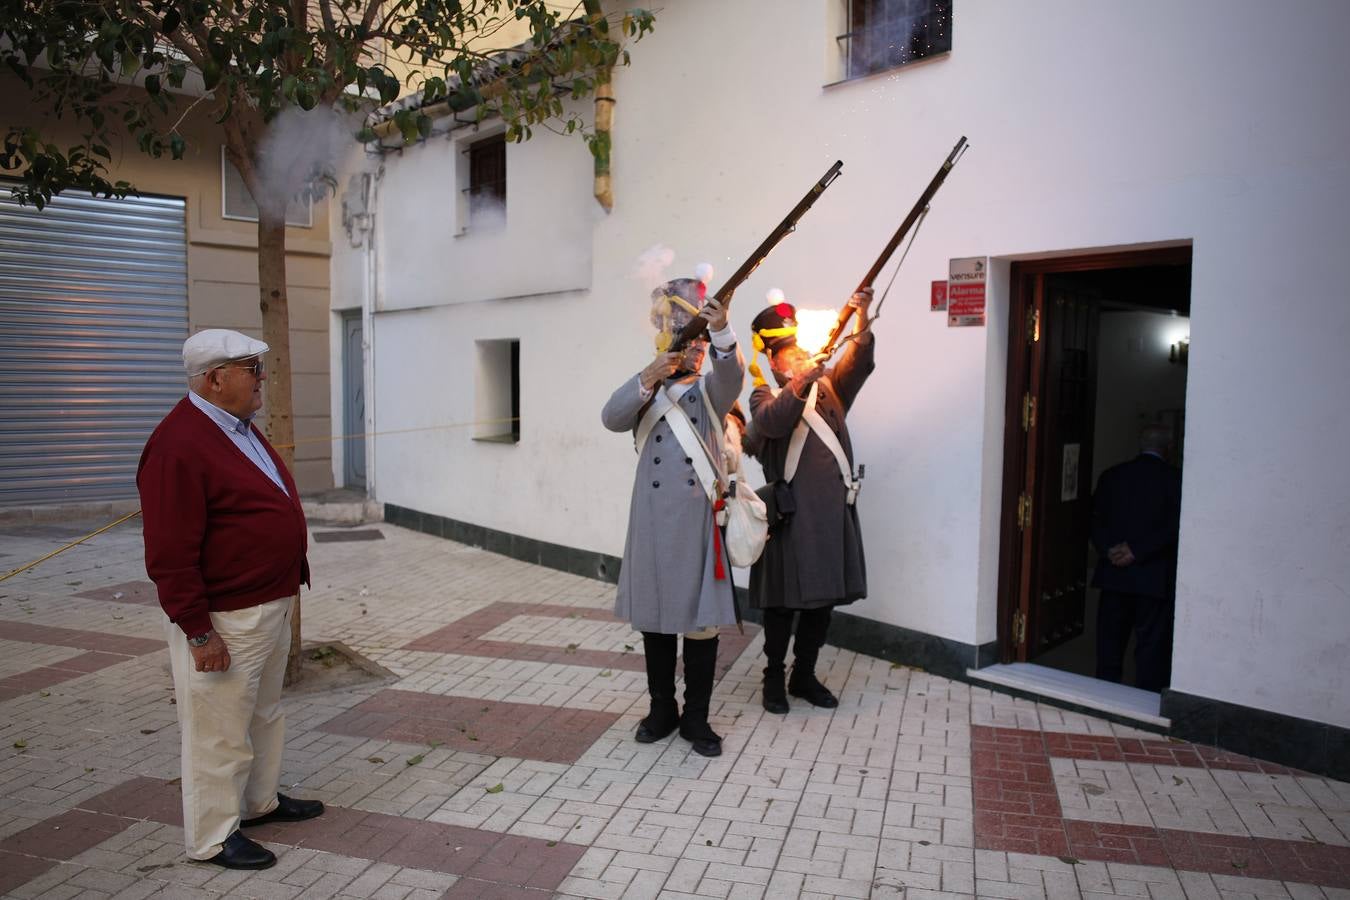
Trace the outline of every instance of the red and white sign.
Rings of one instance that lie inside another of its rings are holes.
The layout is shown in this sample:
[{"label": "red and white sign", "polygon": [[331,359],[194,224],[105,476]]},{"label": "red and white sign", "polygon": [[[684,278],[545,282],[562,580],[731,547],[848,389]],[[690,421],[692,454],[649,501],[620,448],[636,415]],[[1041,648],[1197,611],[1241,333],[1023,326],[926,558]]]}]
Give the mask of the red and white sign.
[{"label": "red and white sign", "polygon": [[931,281],[930,306],[930,311],[943,311],[947,309],[948,305],[947,295],[948,283],[945,281]]},{"label": "red and white sign", "polygon": [[987,258],[982,257],[950,259],[947,298],[948,326],[983,326],[985,322]]}]

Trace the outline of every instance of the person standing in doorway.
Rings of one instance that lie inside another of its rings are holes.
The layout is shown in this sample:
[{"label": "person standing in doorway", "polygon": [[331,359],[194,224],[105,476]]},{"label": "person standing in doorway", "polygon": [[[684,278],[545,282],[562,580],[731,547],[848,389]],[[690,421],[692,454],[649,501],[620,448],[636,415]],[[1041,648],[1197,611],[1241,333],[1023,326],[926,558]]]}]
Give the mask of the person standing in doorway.
[{"label": "person standing in doorway", "polygon": [[136,480],[142,505],[146,567],[164,611],[182,743],[182,794],[185,843],[188,857],[233,869],[266,869],[277,862],[273,853],[244,835],[239,829],[275,821],[298,821],[322,815],[323,804],[278,794],[285,734],[280,699],[290,640],[290,619],[301,583],[309,583],[306,522],[292,475],[252,421],[262,404],[265,343],[228,329],[207,329],[189,337],[182,348],[189,392],[154,430],[141,456]]},{"label": "person standing in doorway", "polygon": [[1099,555],[1092,586],[1100,588],[1097,642],[1097,678],[1118,683],[1122,680],[1124,659],[1131,632],[1135,637],[1136,684],[1141,689],[1158,692],[1168,685],[1170,677],[1181,481],[1181,473],[1166,461],[1172,438],[1165,426],[1151,423],[1141,431],[1139,456],[1102,472],[1093,498],[1092,539]]},{"label": "person standing in doorway", "polygon": [[[722,544],[714,507],[724,488],[721,424],[733,406],[743,382],[744,365],[725,309],[716,299],[706,299],[706,275],[700,279],[678,278],[653,291],[651,319],[659,330],[656,359],[617,388],[602,410],[603,426],[614,432],[633,431],[639,457],[614,613],[642,633],[650,703],[649,715],[640,722],[635,736],[638,743],[655,743],[677,730],[698,754],[711,757],[721,755],[721,741],[708,722],[717,658],[719,626],[736,623],[731,567]],[[671,337],[696,316],[706,319],[711,345],[711,372],[700,375],[709,342],[693,340],[682,352],[667,352]],[[682,633],[685,685],[683,713],[678,708],[675,695],[677,639]]]},{"label": "person standing in doorway", "polygon": [[[821,708],[836,708],[839,700],[815,675],[819,652],[825,643],[833,608],[866,597],[866,571],[860,524],[854,504],[857,494],[851,439],[845,419],[858,393],[874,368],[875,341],[867,317],[873,294],[870,289],[854,294],[849,302],[857,308],[855,330],[832,369],[797,345],[795,307],[783,301],[761,311],[752,322],[756,349],[766,352],[778,390],[771,389],[753,366],[757,382],[750,399],[752,417],[746,448],[760,459],[779,519],[771,514],[771,533],[763,554],[751,569],[749,592],[752,607],[763,611],[765,655],[762,702],[765,711],[779,715],[789,712],[788,693]],[[796,618],[791,677],[785,680],[785,661]]]}]

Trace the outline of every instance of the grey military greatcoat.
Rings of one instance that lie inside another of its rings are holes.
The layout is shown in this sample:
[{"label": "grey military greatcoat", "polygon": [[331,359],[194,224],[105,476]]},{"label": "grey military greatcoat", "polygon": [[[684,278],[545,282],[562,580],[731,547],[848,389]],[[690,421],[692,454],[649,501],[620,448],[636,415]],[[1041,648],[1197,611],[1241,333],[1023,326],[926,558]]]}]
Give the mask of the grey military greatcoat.
[{"label": "grey military greatcoat", "polygon": [[[730,564],[723,558],[724,579],[716,579],[712,508],[687,454],[664,419],[653,427],[639,457],[614,613],[640,631],[673,634],[736,622]],[[722,359],[715,349],[710,352],[712,370],[705,376],[688,376],[684,381],[696,381],[679,401],[700,436],[720,459],[720,452],[701,392],[705,391],[719,419],[728,414],[742,387],[744,364],[737,350]],[[605,427],[615,432],[636,431],[647,404],[642,397],[639,378],[635,375],[618,388],[605,405],[601,415]],[[665,383],[669,387],[679,382],[673,379]]]},{"label": "grey military greatcoat", "polygon": [[[791,490],[797,509],[788,521],[773,531],[759,560],[752,566],[749,593],[753,608],[817,609],[851,602],[867,595],[865,561],[857,509],[846,504],[846,489],[835,456],[814,432],[808,432]],[[874,368],[874,340],[870,334],[847,344],[837,364],[818,380],[817,411],[838,438],[851,467],[855,464],[845,417],[864,381]],[[763,443],[755,449],[768,483],[783,479],[790,437],[805,408],[805,389],[800,400],[789,386],[776,395],[766,386],[759,386],[751,394],[752,430]]]}]

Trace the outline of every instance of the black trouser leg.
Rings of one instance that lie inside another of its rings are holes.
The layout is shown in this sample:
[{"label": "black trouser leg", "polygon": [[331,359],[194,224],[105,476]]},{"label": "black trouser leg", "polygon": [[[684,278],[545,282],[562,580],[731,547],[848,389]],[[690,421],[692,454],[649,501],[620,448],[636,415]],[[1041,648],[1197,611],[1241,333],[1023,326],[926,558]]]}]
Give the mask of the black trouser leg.
[{"label": "black trouser leg", "polygon": [[794,610],[769,608],[764,610],[764,650],[767,662],[764,673],[762,704],[766,711],[776,714],[785,714],[789,711],[785,681],[785,659],[793,625]]},{"label": "black trouser leg", "polygon": [[638,725],[636,740],[642,743],[650,743],[661,739],[673,732],[680,722],[675,689],[675,672],[677,649],[677,635],[643,632],[643,641],[650,705],[649,715]]},{"label": "black trouser leg", "polygon": [[1096,678],[1117,683],[1122,682],[1124,658],[1135,619],[1135,595],[1121,592],[1101,590],[1097,623],[1097,645]]},{"label": "black trouser leg", "polygon": [[838,706],[838,699],[816,678],[815,671],[820,649],[824,645],[833,609],[826,607],[820,609],[804,610],[799,613],[796,637],[793,648],[794,660],[792,671],[787,687],[790,694],[805,699],[817,707],[832,708]]},{"label": "black trouser leg", "polygon": [[1135,651],[1137,687],[1150,691],[1159,692],[1170,683],[1174,602],[1170,599],[1140,596],[1136,600],[1136,647]]},{"label": "black trouser leg", "polygon": [[683,645],[685,689],[684,711],[679,722],[680,736],[692,742],[694,751],[701,755],[710,757],[721,755],[721,738],[711,728],[708,722],[711,698],[716,672],[716,661],[719,641],[717,637],[706,639],[685,639]]}]

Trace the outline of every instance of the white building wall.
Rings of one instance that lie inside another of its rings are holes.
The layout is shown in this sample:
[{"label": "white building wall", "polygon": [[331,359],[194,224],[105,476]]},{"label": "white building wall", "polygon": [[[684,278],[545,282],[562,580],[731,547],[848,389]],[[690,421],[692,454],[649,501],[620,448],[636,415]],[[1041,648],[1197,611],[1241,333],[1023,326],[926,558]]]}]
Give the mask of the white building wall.
[{"label": "white building wall", "polygon": [[[957,5],[952,55],[859,81],[822,88],[831,0],[806,2],[683,0],[660,11],[656,33],[633,48],[634,66],[616,73],[614,212],[605,218],[589,198],[589,162],[581,143],[545,135],[509,151],[507,254],[483,266],[452,237],[453,144],[439,141],[389,157],[381,201],[380,309],[376,317],[379,500],[583,549],[621,554],[633,467],[631,441],[600,428],[598,411],[612,389],[651,357],[645,288],[630,276],[637,256],[659,241],[678,253],[672,276],[710,259],[724,278],[835,158],[845,159],[844,175],[737,295],[732,320],[744,340],[766,289],[780,285],[800,305],[835,305],[846,297],[959,135],[973,144],[941,192],[877,324],[879,366],[850,417],[858,458],[869,465],[861,506],[872,594],[850,612],[973,645],[995,640],[1009,260],[1171,242],[1194,242],[1186,472],[1173,687],[1189,693],[1350,726],[1349,477],[1343,460],[1350,433],[1342,392],[1350,371],[1343,345],[1350,332],[1342,259],[1350,232],[1350,134],[1340,95],[1349,80],[1350,7],[1332,0],[1294,2],[1275,22],[1265,7],[1212,0],[1173,4],[967,1]],[[516,446],[472,442],[471,422],[475,339],[521,340],[522,441]],[[928,282],[945,277],[949,257],[993,256],[988,327],[952,329],[928,307]]]}]

